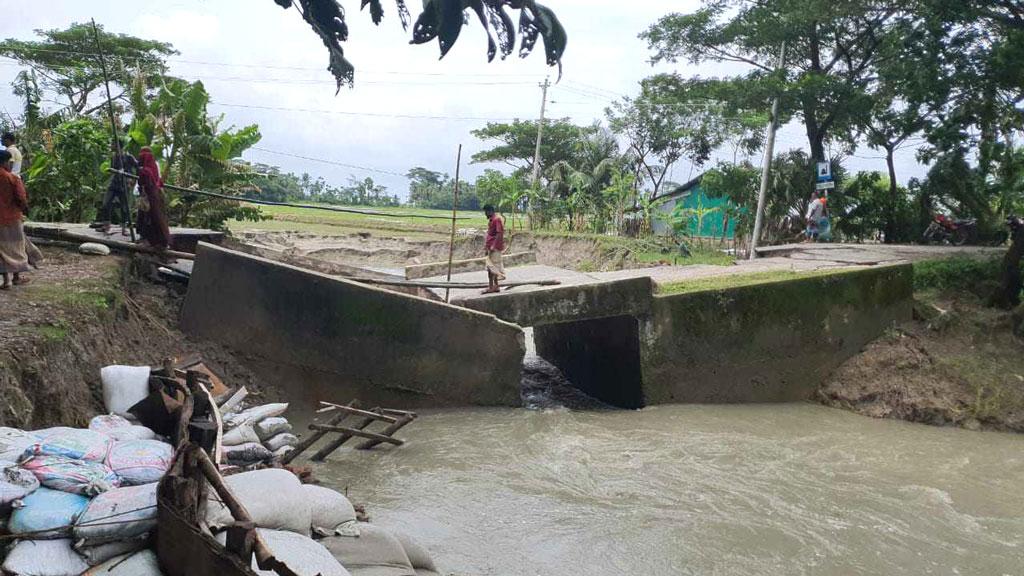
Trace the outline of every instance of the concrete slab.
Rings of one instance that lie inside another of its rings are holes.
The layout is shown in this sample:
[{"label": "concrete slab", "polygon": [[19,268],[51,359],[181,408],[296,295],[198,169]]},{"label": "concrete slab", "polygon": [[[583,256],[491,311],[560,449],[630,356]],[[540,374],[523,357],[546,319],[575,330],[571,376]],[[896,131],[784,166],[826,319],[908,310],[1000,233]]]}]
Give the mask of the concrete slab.
[{"label": "concrete slab", "polygon": [[[68,232],[86,236],[101,240],[109,240],[130,241],[130,236],[122,236],[118,226],[112,227],[110,235],[91,228],[86,224],[74,223],[26,222],[24,226],[26,234],[44,237],[53,237],[62,232]],[[225,233],[213,230],[182,227],[171,227],[171,248],[178,251],[194,253],[198,242],[206,242],[216,244],[222,243]]]}]

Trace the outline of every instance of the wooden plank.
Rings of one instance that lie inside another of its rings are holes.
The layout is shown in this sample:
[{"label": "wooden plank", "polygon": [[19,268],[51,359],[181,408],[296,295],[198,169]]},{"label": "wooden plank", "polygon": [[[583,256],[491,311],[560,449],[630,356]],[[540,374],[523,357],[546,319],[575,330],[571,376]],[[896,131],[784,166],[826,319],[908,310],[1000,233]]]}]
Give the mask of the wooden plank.
[{"label": "wooden plank", "polygon": [[233,411],[247,396],[248,392],[245,386],[243,386],[238,390],[227,400],[220,406],[221,412],[225,413]]},{"label": "wooden plank", "polygon": [[103,244],[111,248],[128,251],[191,260],[195,260],[195,254],[171,250],[159,251],[147,246],[136,244],[129,242],[107,238],[99,238],[91,235],[78,233],[67,230],[56,229],[43,232],[39,229],[35,229],[26,233],[32,235],[42,235],[46,238],[48,234],[53,234],[56,239],[77,241],[81,243],[88,242]]},{"label": "wooden plank", "polygon": [[346,406],[320,401],[322,402],[319,403],[336,410],[340,410],[351,414],[383,421],[390,423],[394,423],[398,421],[398,419],[394,417],[385,415],[378,412],[372,412]]},{"label": "wooden plank", "polygon": [[318,424],[311,424],[309,427],[314,430],[323,430],[331,432],[339,432],[353,436],[371,439],[396,445],[403,445],[404,441],[379,434],[370,432],[364,430],[339,426],[324,425]]},{"label": "wooden plank", "polygon": [[[383,436],[390,437],[396,432],[413,421],[417,417],[414,415],[406,416],[384,429],[380,434]],[[372,439],[361,443],[354,448],[360,450],[369,450],[383,442],[382,440],[376,439]]]},{"label": "wooden plank", "polygon": [[[325,431],[315,431],[297,445],[280,459],[281,465],[286,465],[292,461],[299,455],[310,448],[314,444],[328,433]],[[348,413],[342,412],[330,420],[327,424],[335,425],[339,425],[348,417]],[[359,404],[358,399],[354,399],[347,406],[351,408],[356,408]]]},{"label": "wooden plank", "polygon": [[[311,460],[316,461],[321,461],[325,460],[327,456],[347,442],[354,435],[344,433],[326,445],[313,455]],[[365,418],[356,424],[355,429],[362,430],[371,425],[375,420],[371,418]]]},{"label": "wooden plank", "polygon": [[[487,288],[489,284],[478,282],[454,282],[432,281],[386,280],[361,277],[354,277],[349,279],[356,282],[374,285],[415,287],[426,288],[467,289]],[[536,281],[506,282],[501,283],[501,288],[509,288],[525,286],[552,286],[561,285],[561,281],[557,280],[540,280]]]}]

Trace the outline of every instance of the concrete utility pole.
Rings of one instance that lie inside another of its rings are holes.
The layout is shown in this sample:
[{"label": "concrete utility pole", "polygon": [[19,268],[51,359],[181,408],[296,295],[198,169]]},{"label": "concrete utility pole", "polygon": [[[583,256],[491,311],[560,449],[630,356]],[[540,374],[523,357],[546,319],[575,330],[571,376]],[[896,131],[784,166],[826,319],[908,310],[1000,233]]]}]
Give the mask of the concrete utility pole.
[{"label": "concrete utility pole", "polygon": [[[771,168],[774,152],[775,136],[777,128],[780,103],[780,96],[776,95],[773,100],[770,120],[767,129],[766,147],[764,156],[754,229],[748,258],[752,260],[756,258],[756,248],[760,238],[763,224],[764,212]],[[785,70],[786,45],[784,41],[781,47],[779,65],[779,70]]]},{"label": "concrete utility pole", "polygon": [[[532,188],[536,191],[539,187],[540,173],[540,154],[542,142],[546,108],[547,96],[547,92],[550,85],[549,78],[546,77],[544,83],[539,85],[542,89],[542,100],[538,125],[535,153],[533,161]],[[530,217],[531,230],[533,225],[532,218],[532,203],[528,202],[528,213]]]}]

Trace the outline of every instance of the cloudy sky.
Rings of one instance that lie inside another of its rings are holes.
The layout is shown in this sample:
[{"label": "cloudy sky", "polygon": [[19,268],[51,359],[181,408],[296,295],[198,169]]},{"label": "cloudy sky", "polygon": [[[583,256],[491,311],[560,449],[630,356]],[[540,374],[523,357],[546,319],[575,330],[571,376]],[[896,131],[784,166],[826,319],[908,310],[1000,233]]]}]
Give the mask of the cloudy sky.
[{"label": "cloudy sky", "polygon": [[[351,33],[345,52],[357,68],[355,87],[335,94],[333,80],[326,68],[327,51],[294,10],[282,10],[270,0],[192,0],[83,2],[79,0],[35,0],[31,2],[6,2],[0,25],[0,38],[32,38],[34,29],[60,28],[94,18],[108,30],[170,42],[181,53],[169,62],[173,75],[203,81],[212,97],[211,113],[223,114],[225,125],[259,124],[264,139],[245,158],[320,177],[342,186],[349,176],[370,176],[405,197],[408,182],[400,175],[414,165],[454,174],[456,148],[464,145],[464,159],[486,146],[469,133],[486,122],[537,118],[541,95],[539,83],[558,72],[545,66],[542,50],[524,60],[511,56],[505,61],[486,62],[486,37],[475,19],[462,33],[457,45],[444,60],[438,60],[437,44],[412,46],[392,9],[379,28],[372,25],[355,0],[345,0]],[[726,74],[728,69],[682,65],[650,67],[645,44],[636,36],[659,17],[671,11],[688,11],[699,5],[699,0],[547,0],[568,30],[569,42],[561,82],[550,91],[549,117],[568,117],[581,124],[604,118],[603,110],[611,100],[638,92],[637,82],[653,72],[676,70],[689,74]],[[12,61],[0,57],[0,107],[16,116],[21,106],[8,87],[19,69]],[[880,153],[863,147],[847,163],[852,170],[885,170]],[[900,180],[923,175],[926,169],[915,162],[912,149],[901,151],[898,166]],[[776,150],[807,147],[799,126],[786,126],[780,133]],[[683,160],[674,170],[671,180],[684,181],[698,172]],[[472,178],[488,166],[463,164],[463,172]]]}]

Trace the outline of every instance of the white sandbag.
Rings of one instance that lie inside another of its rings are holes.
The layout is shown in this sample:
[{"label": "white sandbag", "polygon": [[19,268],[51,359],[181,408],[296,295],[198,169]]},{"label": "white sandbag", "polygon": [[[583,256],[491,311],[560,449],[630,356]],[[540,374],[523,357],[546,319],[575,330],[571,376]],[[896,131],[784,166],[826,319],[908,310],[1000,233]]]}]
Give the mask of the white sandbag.
[{"label": "white sandbag", "polygon": [[73,550],[71,539],[57,539],[55,540],[21,540],[10,551],[2,566],[5,574],[12,576],[78,576],[89,567],[84,558]]},{"label": "white sandbag", "polygon": [[433,570],[416,568],[414,571],[416,576],[444,576],[440,572]]},{"label": "white sandbag", "polygon": [[222,446],[222,454],[228,463],[245,466],[261,462],[267,461],[273,458],[273,453],[261,444],[257,442],[251,442],[234,446]]},{"label": "white sandbag", "polygon": [[438,570],[429,552],[406,532],[391,530],[391,532],[402,545],[405,552],[409,559],[411,564],[417,571],[424,570],[437,572]]},{"label": "white sandbag", "polygon": [[39,481],[32,472],[18,468],[14,462],[0,462],[0,510],[10,507],[21,507],[21,500],[40,487]]},{"label": "white sandbag", "polygon": [[132,426],[131,422],[123,417],[116,414],[99,415],[91,419],[87,429],[109,435],[111,430]]},{"label": "white sandbag", "polygon": [[103,367],[100,372],[102,384],[104,404],[108,412],[127,417],[129,409],[149,395],[149,386],[150,368],[146,366],[139,367],[114,365]]},{"label": "white sandbag", "polygon": [[156,526],[157,518],[157,482],[148,485],[124,487],[109,491],[94,498],[84,513],[77,519],[73,532],[76,541],[85,546],[92,546],[108,542],[134,538],[145,534]]},{"label": "white sandbag", "polygon": [[82,576],[163,576],[156,553],[150,549],[144,549],[122,556],[117,556],[83,573]]},{"label": "white sandbag", "polygon": [[38,436],[34,433],[24,431],[19,429],[6,427],[0,427],[0,460],[5,461],[15,462],[19,461],[27,448],[39,440]]},{"label": "white sandbag", "polygon": [[272,403],[253,407],[241,412],[224,416],[224,424],[230,428],[246,424],[251,424],[255,425],[265,419],[279,416],[285,412],[289,405],[286,403]]},{"label": "white sandbag", "polygon": [[[284,469],[264,469],[230,475],[225,478],[225,482],[249,513],[257,527],[278,530],[286,530],[305,535],[309,535],[311,524],[311,509],[302,484],[294,474]],[[206,519],[209,526],[214,529],[222,528],[233,523],[230,513],[225,506],[215,499],[217,495],[211,494],[207,507]]]},{"label": "white sandbag", "polygon": [[31,471],[43,486],[56,490],[87,496],[94,496],[117,487],[121,485],[121,479],[108,467],[104,463],[85,460],[79,460],[57,456],[35,456],[21,464],[22,469]]},{"label": "white sandbag", "polygon": [[87,242],[80,244],[78,248],[80,253],[88,255],[99,255],[101,256],[110,255],[111,251],[109,247],[106,245],[94,242]]},{"label": "white sandbag", "polygon": [[7,526],[10,533],[31,535],[38,538],[70,535],[73,524],[86,509],[89,503],[89,498],[79,495],[41,487],[21,500],[24,506],[14,510]]},{"label": "white sandbag", "polygon": [[153,440],[157,439],[157,434],[149,428],[139,425],[133,425],[126,427],[112,430],[107,434],[116,441],[141,440]]},{"label": "white sandbag", "polygon": [[295,446],[286,445],[288,446],[283,446],[273,451],[273,456],[275,459],[279,459],[283,457],[289,453],[295,450]]},{"label": "white sandbag", "polygon": [[355,574],[362,572],[371,572],[376,576],[414,576],[414,570],[401,542],[390,532],[372,524],[362,523],[359,529],[360,535],[356,537],[342,536],[331,536],[320,541],[335,558]]},{"label": "white sandbag", "polygon": [[170,467],[174,456],[174,451],[172,445],[156,440],[129,440],[115,443],[108,456],[107,464],[121,480],[123,485],[133,486],[147,484],[159,481],[166,473]]},{"label": "white sandbag", "polygon": [[264,446],[273,452],[284,447],[293,446],[298,443],[298,439],[294,434],[288,433],[281,433],[264,441]]},{"label": "white sandbag", "polygon": [[83,557],[90,566],[94,566],[104,563],[113,558],[137,551],[145,548],[148,542],[148,535],[130,539],[110,542],[93,546],[83,546],[81,542],[76,542],[75,547],[76,551],[83,556]]},{"label": "white sandbag", "polygon": [[339,527],[356,520],[356,512],[353,506],[346,496],[332,489],[316,485],[304,484],[302,488],[305,499],[309,502],[311,511],[311,525],[313,532],[321,536],[327,536],[336,535]]},{"label": "white sandbag", "polygon": [[[286,564],[289,568],[300,576],[351,576],[349,572],[320,544],[306,536],[287,531],[270,530],[261,528],[257,530],[258,534],[275,558]],[[252,565],[253,570],[261,576],[277,576],[277,572],[259,570],[255,558],[253,558]],[[223,544],[226,540],[226,535],[222,533],[216,538]]]},{"label": "white sandbag", "polygon": [[26,449],[24,459],[33,456],[54,456],[78,460],[101,462],[105,460],[114,441],[105,434],[87,429],[67,428],[59,427],[38,432],[39,440],[31,445]]},{"label": "white sandbag", "polygon": [[236,427],[224,433],[222,437],[222,446],[234,446],[251,443],[260,443],[260,439],[251,424],[245,424]]},{"label": "white sandbag", "polygon": [[292,431],[292,425],[284,417],[270,417],[258,422],[255,426],[255,431],[260,440],[265,440],[279,434]]}]

